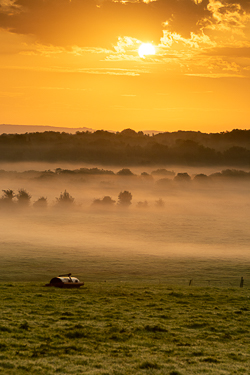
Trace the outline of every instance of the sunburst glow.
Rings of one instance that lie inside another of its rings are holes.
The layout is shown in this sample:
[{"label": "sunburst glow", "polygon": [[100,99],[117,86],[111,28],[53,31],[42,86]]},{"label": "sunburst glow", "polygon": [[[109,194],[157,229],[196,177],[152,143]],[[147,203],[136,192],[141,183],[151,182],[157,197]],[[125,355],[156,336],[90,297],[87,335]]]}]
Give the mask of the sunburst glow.
[{"label": "sunburst glow", "polygon": [[138,50],[138,53],[141,58],[143,58],[147,55],[154,55],[156,53],[155,48],[151,43],[144,43],[142,44],[141,44]]}]

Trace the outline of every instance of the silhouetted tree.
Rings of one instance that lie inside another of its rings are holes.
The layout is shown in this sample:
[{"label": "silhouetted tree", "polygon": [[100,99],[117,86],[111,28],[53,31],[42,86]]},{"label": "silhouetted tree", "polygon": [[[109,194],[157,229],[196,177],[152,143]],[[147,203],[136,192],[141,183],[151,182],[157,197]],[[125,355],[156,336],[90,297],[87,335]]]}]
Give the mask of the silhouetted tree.
[{"label": "silhouetted tree", "polygon": [[37,201],[34,202],[33,206],[36,208],[42,209],[47,207],[47,198],[44,197],[40,197]]},{"label": "silhouetted tree", "polygon": [[10,205],[13,206],[14,204],[13,199],[15,196],[14,191],[10,189],[6,190],[2,190],[3,192],[3,194],[0,200],[0,202],[1,206],[5,206],[9,207]]},{"label": "silhouetted tree", "polygon": [[3,192],[4,193],[2,198],[7,200],[12,201],[15,196],[14,191],[10,189],[6,190],[2,190]]},{"label": "silhouetted tree", "polygon": [[65,189],[64,193],[61,193],[59,197],[60,198],[56,198],[57,202],[58,205],[63,206],[68,205],[66,206],[71,205],[74,203],[74,199]]},{"label": "silhouetted tree", "polygon": [[122,206],[127,206],[131,205],[132,195],[129,191],[123,191],[125,192],[120,192],[120,194],[118,196],[118,204]]},{"label": "silhouetted tree", "polygon": [[245,171],[232,169],[221,170],[221,176],[223,177],[227,177],[235,179],[235,178],[239,179],[243,179],[248,178],[250,177],[250,173]]},{"label": "silhouetted tree", "polygon": [[13,202],[13,198],[15,197],[14,191],[10,189],[6,190],[2,190],[3,192],[3,193],[2,197],[0,201],[1,201],[1,204],[8,205],[15,203]]},{"label": "silhouetted tree", "polygon": [[137,136],[136,130],[135,132],[133,129],[127,128],[129,129],[125,129],[120,132],[120,134],[121,134],[128,137],[133,137]]},{"label": "silhouetted tree", "polygon": [[115,204],[115,200],[114,200],[109,196],[104,196],[104,198],[102,199],[95,199],[92,204],[92,205],[97,206],[113,206]]},{"label": "silhouetted tree", "polygon": [[131,171],[131,170],[127,168],[123,168],[123,169],[117,172],[117,175],[126,176],[134,176],[134,175]]},{"label": "silhouetted tree", "polygon": [[203,173],[199,174],[198,174],[194,176],[193,181],[196,182],[203,184],[203,183],[207,183],[210,179],[210,177],[209,177],[205,174],[201,174]]},{"label": "silhouetted tree", "polygon": [[191,177],[187,174],[189,173],[178,173],[174,178],[175,181],[185,182],[189,182],[191,179]]},{"label": "silhouetted tree", "polygon": [[236,180],[249,179],[250,177],[250,172],[248,172],[240,170],[231,169],[227,169],[220,172],[217,172],[210,175],[209,178],[221,178],[225,179],[225,178],[229,180],[230,179],[238,179]]},{"label": "silhouetted tree", "polygon": [[18,192],[17,196],[16,194],[17,202],[18,204],[24,206],[28,206],[30,203],[31,195],[24,189],[19,189]]},{"label": "silhouetted tree", "polygon": [[209,177],[208,176],[202,173],[200,174],[198,174],[194,176],[194,181],[196,179],[201,180],[205,180]]}]

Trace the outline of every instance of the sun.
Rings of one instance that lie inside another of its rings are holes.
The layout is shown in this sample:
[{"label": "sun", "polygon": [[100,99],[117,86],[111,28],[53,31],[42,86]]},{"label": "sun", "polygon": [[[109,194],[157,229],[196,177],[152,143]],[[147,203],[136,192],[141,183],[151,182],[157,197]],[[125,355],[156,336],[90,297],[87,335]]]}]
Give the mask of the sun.
[{"label": "sun", "polygon": [[154,55],[156,53],[155,48],[151,43],[142,43],[138,49],[138,53],[141,58],[143,58],[147,55]]}]

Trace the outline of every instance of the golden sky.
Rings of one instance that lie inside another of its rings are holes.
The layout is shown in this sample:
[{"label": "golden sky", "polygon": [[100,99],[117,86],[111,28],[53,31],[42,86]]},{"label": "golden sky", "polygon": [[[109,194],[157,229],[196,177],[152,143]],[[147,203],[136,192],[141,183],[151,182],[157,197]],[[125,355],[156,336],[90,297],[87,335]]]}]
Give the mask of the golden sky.
[{"label": "golden sky", "polygon": [[[218,132],[236,128],[248,129],[250,121],[250,0],[244,0],[38,0],[0,0],[0,109],[0,123],[13,124],[85,127],[119,131],[123,129],[171,131],[180,130],[199,130],[203,132]],[[140,57],[137,50],[142,43],[153,43],[156,54]]]}]

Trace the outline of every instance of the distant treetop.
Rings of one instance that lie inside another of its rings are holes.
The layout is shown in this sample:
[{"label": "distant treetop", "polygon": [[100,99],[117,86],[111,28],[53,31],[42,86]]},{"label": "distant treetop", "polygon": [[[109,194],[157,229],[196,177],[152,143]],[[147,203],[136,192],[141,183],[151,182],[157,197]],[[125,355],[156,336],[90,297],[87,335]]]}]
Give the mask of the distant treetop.
[{"label": "distant treetop", "polygon": [[[194,166],[218,166],[239,167],[250,167],[250,130],[243,130],[235,129],[231,132],[213,133],[208,134],[195,131],[162,132],[149,135],[140,131],[138,132],[128,128],[116,133],[103,130],[98,130],[92,133],[88,131],[74,134],[47,131],[42,133],[10,134],[0,134],[0,162],[29,161],[58,162],[56,161],[90,164],[88,165],[129,166],[156,166],[162,170],[166,167],[175,165]],[[84,168],[75,173],[107,174],[107,171]]]},{"label": "distant treetop", "polygon": [[126,136],[136,136],[137,134],[137,132],[129,128],[128,129],[124,129],[124,130],[119,133]]}]

